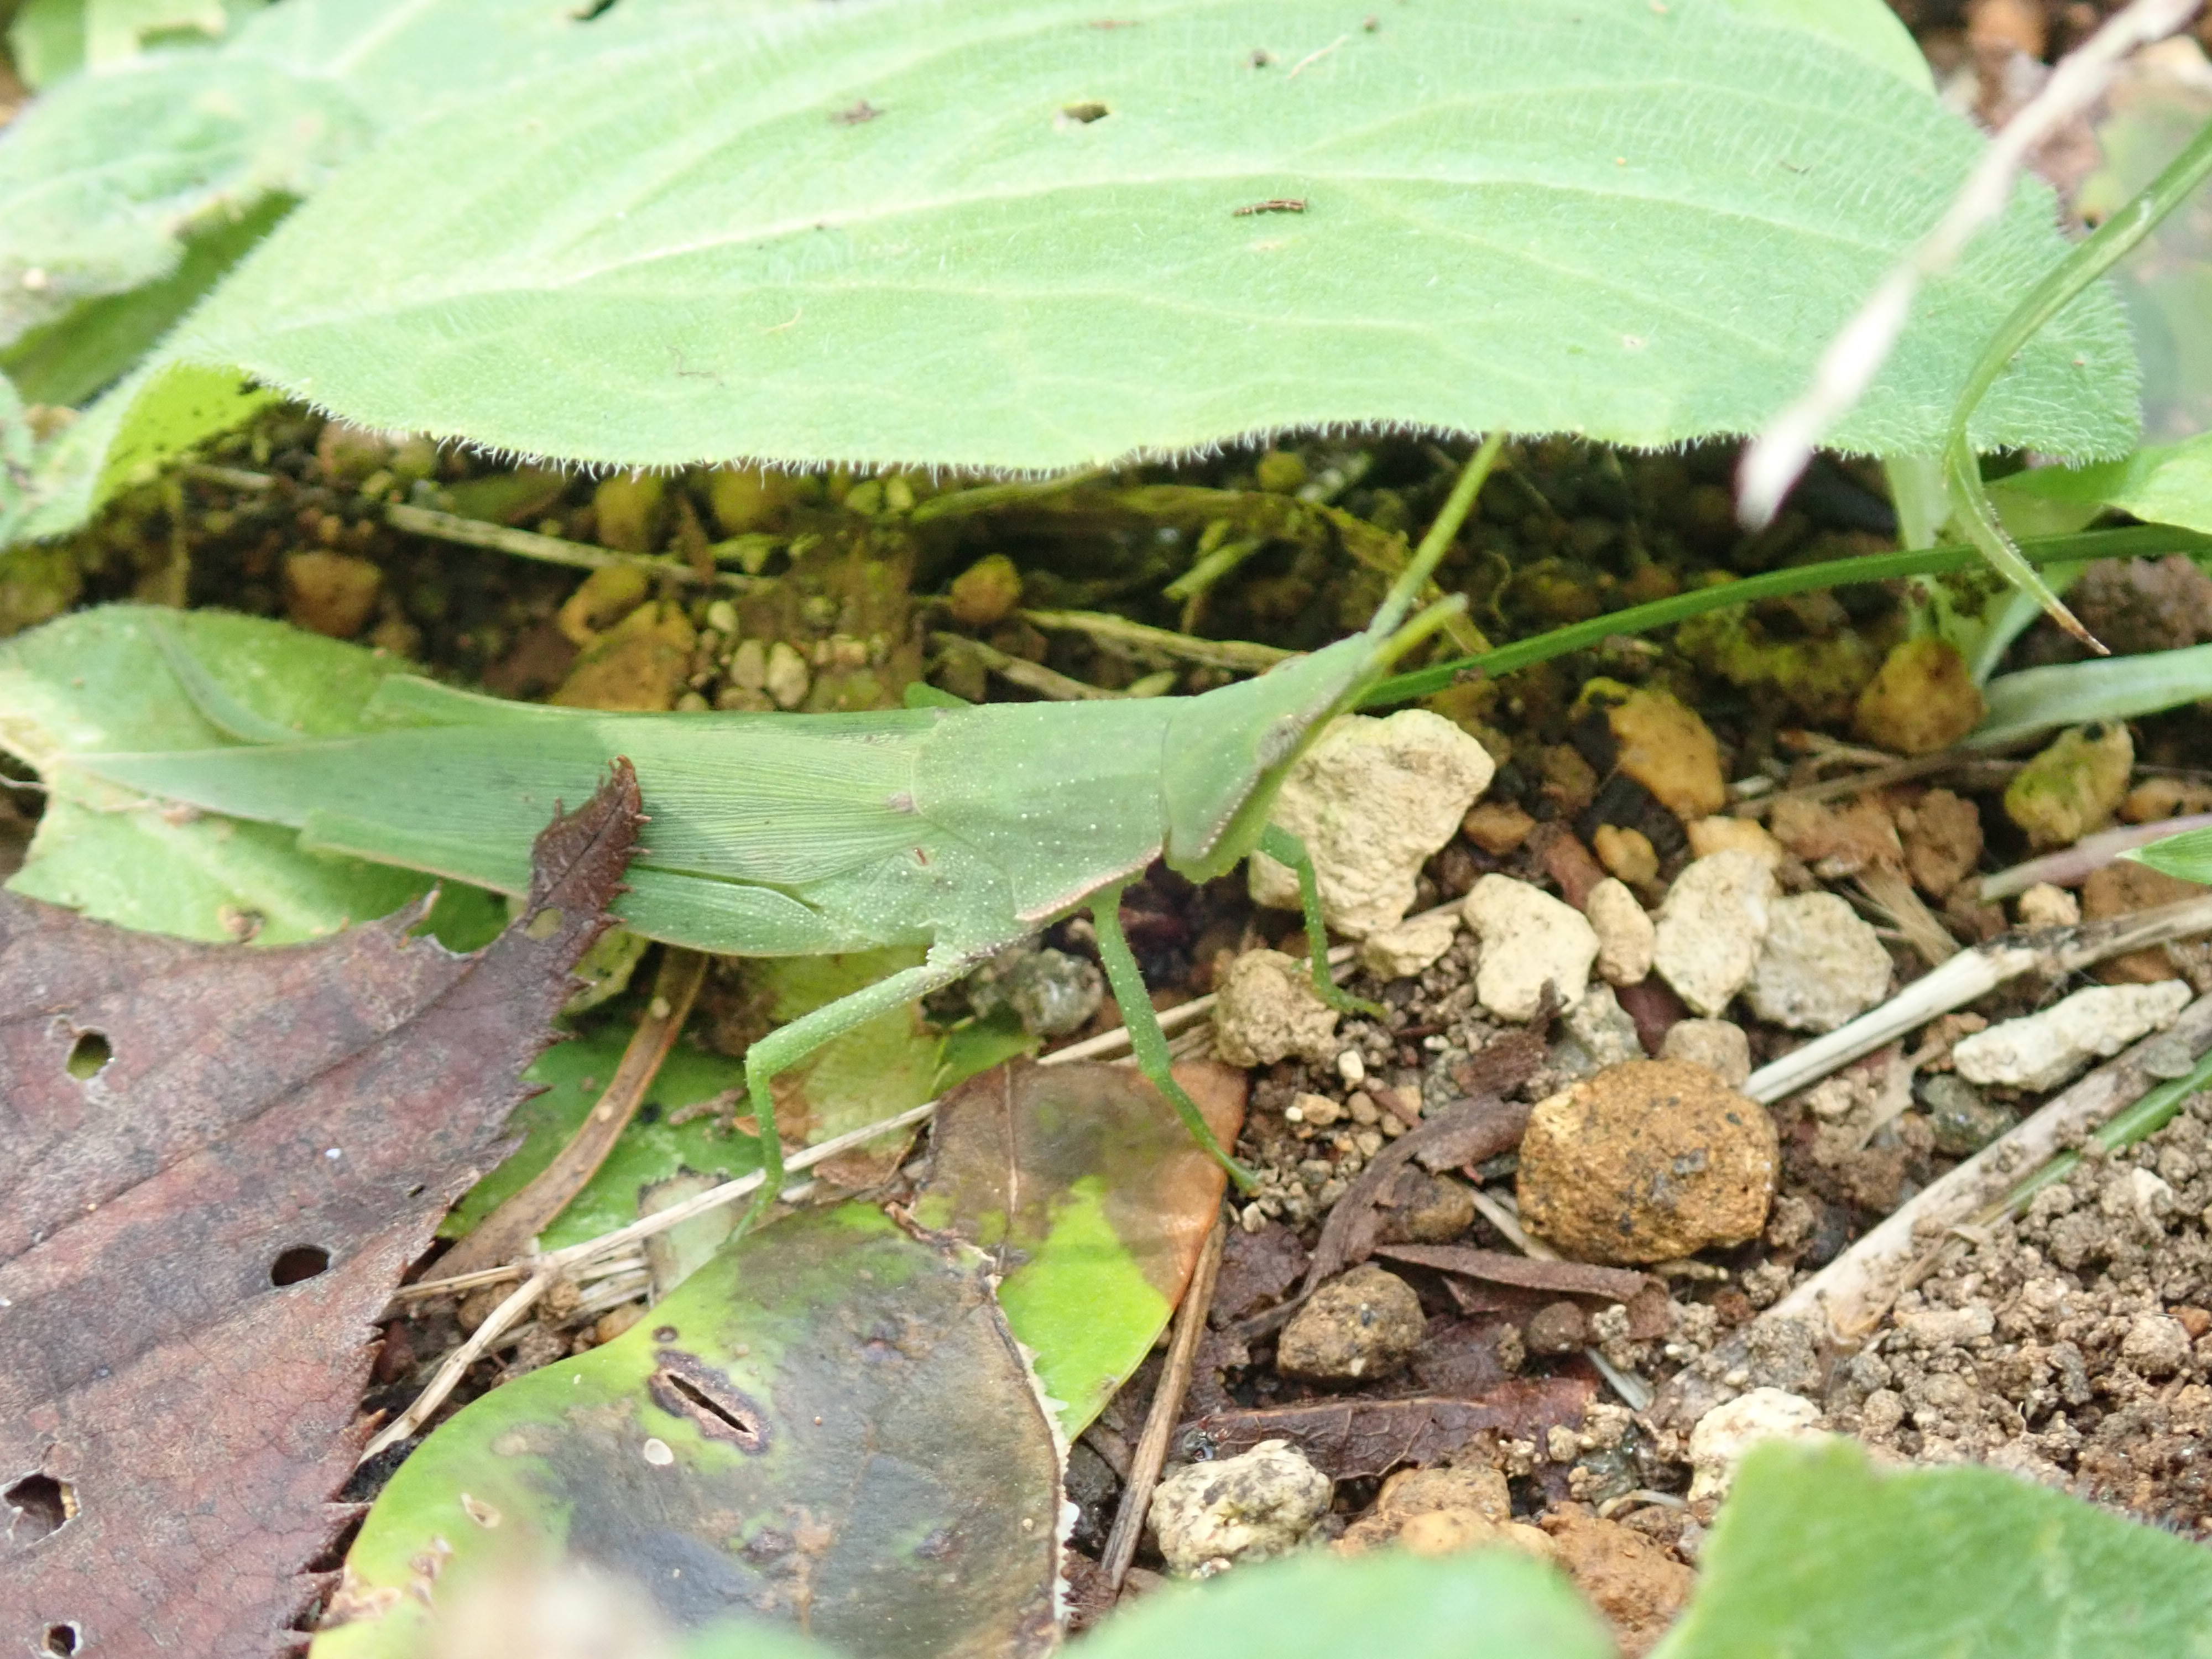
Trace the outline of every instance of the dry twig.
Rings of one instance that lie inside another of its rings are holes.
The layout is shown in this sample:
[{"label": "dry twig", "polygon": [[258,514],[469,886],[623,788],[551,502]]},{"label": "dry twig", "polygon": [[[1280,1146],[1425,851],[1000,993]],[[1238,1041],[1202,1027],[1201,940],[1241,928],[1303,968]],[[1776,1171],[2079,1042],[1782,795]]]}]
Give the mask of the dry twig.
[{"label": "dry twig", "polygon": [[1135,1553],[1145,1520],[1191,1379],[1197,1347],[1205,1328],[1225,1240],[1225,1221],[1218,1217],[1204,1243],[1176,1316],[1170,1346],[1125,1482],[1120,1506],[1101,1559],[1100,1571],[1109,1595],[1118,1594]]}]

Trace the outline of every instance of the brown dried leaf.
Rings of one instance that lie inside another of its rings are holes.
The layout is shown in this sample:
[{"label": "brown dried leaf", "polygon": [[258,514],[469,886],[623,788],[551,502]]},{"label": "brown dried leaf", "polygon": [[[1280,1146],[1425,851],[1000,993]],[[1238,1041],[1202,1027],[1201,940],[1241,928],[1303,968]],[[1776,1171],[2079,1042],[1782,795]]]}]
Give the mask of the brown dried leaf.
[{"label": "brown dried leaf", "polygon": [[1376,1254],[1443,1272],[1505,1285],[1564,1295],[1587,1295],[1625,1304],[1651,1282],[1641,1273],[1570,1261],[1538,1260],[1477,1247],[1415,1244],[1378,1244]]},{"label": "brown dried leaf", "polygon": [[370,1323],[449,1204],[497,1157],[522,1070],[546,1043],[577,958],[601,933],[641,821],[635,775],[619,761],[611,784],[538,836],[528,911],[484,951],[462,957],[408,934],[408,913],[310,945],[258,951],[131,933],[30,900],[0,894],[0,1482],[11,1504],[0,1542],[0,1640],[21,1650],[243,1656],[278,1651],[323,1580],[307,1572],[350,1512],[331,1500],[351,1469],[361,1435],[354,1419],[371,1362]]},{"label": "brown dried leaf", "polygon": [[[1375,1249],[1401,1174],[1414,1161],[1432,1170],[1481,1162],[1519,1145],[1531,1108],[1488,1094],[1444,1109],[1382,1149],[1346,1190],[1331,1210],[1316,1245],[1302,1294],[1310,1295],[1322,1282],[1366,1260]],[[1516,1060],[1531,1053],[1540,1058],[1542,1047],[1516,1043],[1517,1033],[1489,1046],[1478,1059],[1509,1048]],[[1535,1060],[1532,1059],[1510,1088],[1534,1071]]]},{"label": "brown dried leaf", "polygon": [[1267,1439],[1289,1439],[1334,1480],[1373,1477],[1403,1465],[1424,1466],[1441,1461],[1484,1433],[1541,1442],[1551,1427],[1578,1425],[1595,1393],[1595,1383],[1575,1376],[1515,1379],[1476,1399],[1425,1397],[1390,1400],[1351,1398],[1208,1415],[1196,1425],[1221,1456],[1236,1455]]}]

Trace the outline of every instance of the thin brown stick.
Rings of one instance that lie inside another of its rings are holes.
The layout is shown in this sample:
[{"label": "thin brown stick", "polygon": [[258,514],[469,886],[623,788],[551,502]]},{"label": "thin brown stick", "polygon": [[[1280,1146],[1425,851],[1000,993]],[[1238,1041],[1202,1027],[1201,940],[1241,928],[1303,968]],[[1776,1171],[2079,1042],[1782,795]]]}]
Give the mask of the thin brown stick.
[{"label": "thin brown stick", "polygon": [[1733,816],[1761,817],[1784,801],[1817,802],[1885,788],[1892,785],[1954,771],[1967,772],[1969,784],[2003,782],[2018,771],[2021,763],[1995,760],[1979,752],[1952,749],[1743,799],[1728,809]]},{"label": "thin brown stick", "polygon": [[1176,1318],[1168,1352],[1130,1468],[1115,1519],[1101,1559],[1101,1571],[1109,1595],[1118,1595],[1134,1556],[1146,1515],[1190,1382],[1197,1347],[1209,1313],[1225,1240],[1225,1221],[1218,1217],[1202,1246]]},{"label": "thin brown stick", "polygon": [[759,579],[720,571],[706,579],[686,561],[654,555],[629,554],[453,514],[403,503],[392,503],[384,509],[385,520],[395,530],[459,544],[483,548],[540,562],[588,570],[623,565],[690,585],[708,579],[718,585],[742,591],[757,586]]},{"label": "thin brown stick", "polygon": [[532,1241],[561,1213],[596,1173],[634,1116],[684,1024],[705,976],[708,959],[700,952],[668,946],[663,955],[651,1002],[627,1045],[610,1085],[570,1139],[546,1168],[501,1205],[439,1261],[442,1277],[465,1277],[515,1261],[528,1252]]},{"label": "thin brown stick", "polygon": [[1143,624],[1115,615],[1079,611],[1024,610],[1018,613],[1021,618],[1046,631],[1077,631],[1103,643],[1129,647],[1146,653],[1238,672],[1261,672],[1299,653],[1283,648],[1241,641],[1216,641]]}]

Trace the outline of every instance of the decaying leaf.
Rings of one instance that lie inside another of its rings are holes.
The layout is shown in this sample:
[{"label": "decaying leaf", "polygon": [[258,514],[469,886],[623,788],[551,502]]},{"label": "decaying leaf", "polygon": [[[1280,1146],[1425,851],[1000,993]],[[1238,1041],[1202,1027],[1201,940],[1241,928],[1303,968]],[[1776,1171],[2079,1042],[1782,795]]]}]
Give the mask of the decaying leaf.
[{"label": "decaying leaf", "polygon": [[527,1374],[476,1401],[436,1431],[392,1477],[357,1539],[313,1659],[398,1659],[433,1650],[434,1613],[501,1574],[572,1563],[641,1588],[665,1621],[689,1632],[734,1615],[794,1624],[856,1659],[1005,1658],[1042,1651],[1054,1643],[1060,1462],[1051,1424],[993,1297],[988,1261],[963,1246],[909,1238],[872,1206],[854,1204],[798,1215],[725,1249],[626,1334],[582,1356]]},{"label": "decaying leaf", "polygon": [[1578,1425],[1595,1392],[1595,1384],[1583,1379],[1561,1376],[1513,1379],[1473,1400],[1425,1396],[1395,1400],[1350,1398],[1207,1415],[1195,1425],[1220,1456],[1236,1455],[1267,1439],[1289,1439],[1334,1480],[1376,1476],[1401,1465],[1423,1466],[1437,1462],[1484,1432],[1539,1442],[1556,1425]]},{"label": "decaying leaf", "polygon": [[[1078,1434],[1141,1362],[1171,1316],[1218,1208],[1225,1178],[1157,1091],[1134,1069],[1097,1063],[1043,1066],[1018,1061],[972,1079],[945,1098],[937,1115],[930,1179],[915,1210],[924,1224],[954,1231],[1000,1256],[1005,1276],[999,1294],[1012,1328],[1036,1355],[1039,1380],[1058,1406],[1063,1431]],[[1208,1060],[1176,1066],[1175,1073],[1224,1146],[1233,1144],[1243,1119],[1247,1085],[1243,1071]]]},{"label": "decaying leaf", "polygon": [[1553,1294],[1597,1297],[1624,1304],[1653,1284],[1649,1274],[1565,1261],[1540,1260],[1471,1246],[1415,1244],[1377,1244],[1376,1254],[1441,1272]]},{"label": "decaying leaf", "polygon": [[1399,1182],[1412,1174],[1414,1163],[1432,1170],[1484,1161],[1519,1145],[1531,1109],[1528,1103],[1505,1100],[1486,1092],[1444,1109],[1382,1149],[1355,1179],[1328,1215],[1309,1265],[1303,1293],[1309,1296],[1322,1282],[1366,1260],[1375,1249],[1388,1212],[1395,1206]]},{"label": "decaying leaf", "polygon": [[16,896],[0,896],[0,1462],[9,1525],[0,1539],[0,1641],[25,1651],[250,1655],[276,1651],[323,1581],[306,1572],[347,1513],[331,1502],[358,1450],[352,1424],[370,1363],[369,1323],[450,1201],[495,1155],[526,1064],[548,1040],[575,960],[603,930],[641,819],[635,781],[624,764],[598,798],[539,836],[526,915],[481,953],[463,957],[406,936],[411,912],[310,945],[258,951],[133,934]]}]

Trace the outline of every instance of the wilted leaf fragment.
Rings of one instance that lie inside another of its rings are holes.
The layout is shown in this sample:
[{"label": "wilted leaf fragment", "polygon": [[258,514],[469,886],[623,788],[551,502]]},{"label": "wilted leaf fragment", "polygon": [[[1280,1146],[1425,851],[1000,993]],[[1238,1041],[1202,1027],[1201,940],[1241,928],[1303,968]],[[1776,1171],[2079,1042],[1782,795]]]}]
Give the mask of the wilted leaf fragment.
[{"label": "wilted leaf fragment", "polygon": [[1960,1468],[1876,1474],[1856,1444],[1835,1440],[1813,1446],[1774,1444],[1749,1454],[1701,1559],[1701,1583],[1688,1614],[1657,1650],[1661,1659],[2118,1659],[2212,1653],[2212,1559],[2199,1547],[1995,1470]]},{"label": "wilted leaf fragment", "polygon": [[[1099,1064],[1042,1066],[1018,1061],[972,1079],[944,1099],[933,1129],[932,1172],[915,1212],[927,1225],[952,1229],[1004,1259],[1000,1298],[1014,1332],[1034,1355],[1038,1376],[1068,1436],[1079,1433],[1143,1360],[1174,1310],[1218,1207],[1226,1178],[1152,1086],[1133,1068]],[[1212,1061],[1180,1066],[1175,1071],[1224,1145],[1232,1145],[1242,1121],[1247,1086],[1243,1071]]]},{"label": "wilted leaf fragment", "polygon": [[[1051,1426],[992,1297],[988,1261],[973,1252],[911,1239],[867,1205],[798,1215],[722,1251],[619,1340],[496,1389],[441,1427],[393,1476],[351,1551],[332,1615],[349,1620],[317,1638],[313,1659],[396,1659],[431,1652],[435,1609],[500,1572],[570,1561],[642,1587],[670,1624],[690,1631],[735,1615],[793,1623],[856,1659],[1000,1658],[1040,1651],[1053,1641],[1060,1466]],[[487,1506],[501,1517],[495,1528],[474,1516]]]},{"label": "wilted leaf fragment", "polygon": [[344,1514],[331,1503],[358,1450],[352,1425],[370,1362],[369,1325],[450,1200],[495,1151],[524,1067],[547,1040],[575,959],[602,930],[640,822],[636,785],[625,767],[598,798],[539,837],[530,909],[557,927],[517,926],[473,957],[404,938],[410,915],[296,949],[246,951],[131,934],[12,895],[0,895],[0,1480],[18,1512],[0,1542],[0,1641],[24,1652],[273,1654],[319,1583],[304,1572]]},{"label": "wilted leaf fragment", "polygon": [[1367,1655],[1411,1659],[1607,1659],[1615,1649],[1586,1607],[1557,1571],[1511,1551],[1497,1549],[1425,1559],[1393,1550],[1350,1559],[1316,1553],[1233,1571],[1197,1587],[1150,1595],[1072,1647],[1075,1659],[1158,1659],[1161,1656],[1204,1656],[1206,1659],[1277,1659]]}]

